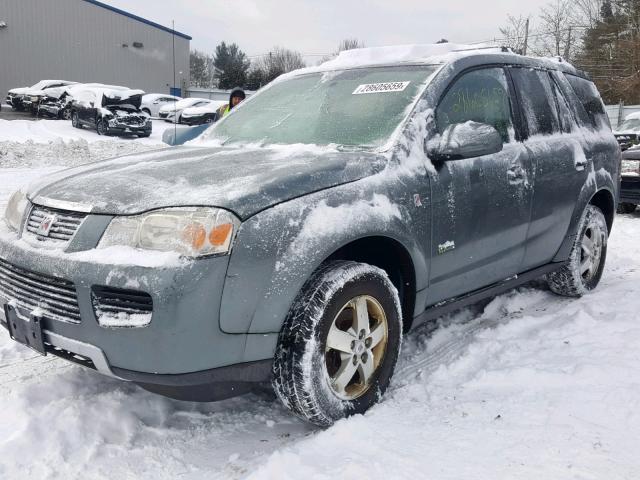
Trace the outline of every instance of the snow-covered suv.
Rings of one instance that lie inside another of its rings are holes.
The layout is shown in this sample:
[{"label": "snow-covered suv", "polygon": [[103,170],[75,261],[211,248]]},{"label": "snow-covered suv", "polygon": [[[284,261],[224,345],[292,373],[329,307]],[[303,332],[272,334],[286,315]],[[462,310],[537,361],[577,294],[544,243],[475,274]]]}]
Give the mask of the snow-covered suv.
[{"label": "snow-covered suv", "polygon": [[368,409],[383,396],[395,368],[403,332],[438,316],[544,275],[554,293],[579,297],[596,287],[602,274],[618,195],[620,153],[596,88],[585,75],[564,62],[523,57],[500,49],[479,49],[446,44],[434,46],[390,47],[348,51],[323,65],[286,74],[250,98],[188,145],[133,155],[57,173],[12,196],[0,234],[0,302],[4,323],[12,337],[41,353],[57,355],[174,398],[207,401],[244,393],[260,382],[271,382],[279,398],[294,413],[320,426]]}]

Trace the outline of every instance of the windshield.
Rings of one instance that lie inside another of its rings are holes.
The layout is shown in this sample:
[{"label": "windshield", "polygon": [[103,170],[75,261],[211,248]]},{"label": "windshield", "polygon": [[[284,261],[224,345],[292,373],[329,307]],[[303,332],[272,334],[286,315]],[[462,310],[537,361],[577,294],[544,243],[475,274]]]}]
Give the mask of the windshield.
[{"label": "windshield", "polygon": [[634,119],[629,119],[624,121],[619,128],[619,130],[623,131],[628,130],[636,130],[640,129],[640,118],[632,118]]},{"label": "windshield", "polygon": [[32,86],[31,89],[36,90],[41,90],[47,86],[52,82],[44,80],[42,81],[41,81]]},{"label": "windshield", "polygon": [[273,84],[201,136],[203,141],[216,140],[222,143],[304,144],[376,147],[384,144],[407,115],[408,111],[430,75],[435,71],[435,67],[425,66],[394,66],[340,71],[303,75]]}]

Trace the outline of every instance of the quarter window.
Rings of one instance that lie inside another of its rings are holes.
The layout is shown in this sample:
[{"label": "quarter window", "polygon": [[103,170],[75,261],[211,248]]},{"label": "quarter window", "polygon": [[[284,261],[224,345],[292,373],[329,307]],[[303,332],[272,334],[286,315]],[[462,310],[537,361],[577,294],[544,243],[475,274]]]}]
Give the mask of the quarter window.
[{"label": "quarter window", "polygon": [[610,124],[602,101],[596,86],[589,80],[569,74],[564,74],[570,84],[588,115],[592,126],[598,129],[605,128],[610,128]]},{"label": "quarter window", "polygon": [[520,103],[524,119],[529,136],[538,135],[549,135],[560,131],[560,123],[557,109],[554,99],[554,95],[548,74],[547,72],[543,71],[524,68],[512,68],[512,75],[516,89],[519,94]]},{"label": "quarter window", "polygon": [[443,133],[448,126],[472,121],[491,125],[499,132],[506,144],[514,139],[508,83],[503,69],[499,68],[488,69],[475,70],[465,74],[457,80],[448,91],[440,103],[436,113],[439,132]]}]

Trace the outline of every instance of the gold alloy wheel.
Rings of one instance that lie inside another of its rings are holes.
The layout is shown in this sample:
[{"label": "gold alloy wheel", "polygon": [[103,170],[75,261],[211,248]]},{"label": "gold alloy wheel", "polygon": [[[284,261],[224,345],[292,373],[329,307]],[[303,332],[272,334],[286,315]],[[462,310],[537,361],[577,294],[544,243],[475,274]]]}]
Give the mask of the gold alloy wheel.
[{"label": "gold alloy wheel", "polygon": [[590,281],[598,271],[601,261],[603,246],[605,242],[605,233],[602,228],[600,223],[592,219],[585,230],[583,236],[581,244],[580,273],[584,281]]},{"label": "gold alloy wheel", "polygon": [[340,398],[346,400],[353,400],[361,396],[369,390],[371,379],[383,360],[388,342],[388,324],[386,315],[383,308],[375,298],[367,295],[363,295],[354,298],[344,305],[334,319],[330,328],[327,338],[325,352],[325,365],[333,392]]}]

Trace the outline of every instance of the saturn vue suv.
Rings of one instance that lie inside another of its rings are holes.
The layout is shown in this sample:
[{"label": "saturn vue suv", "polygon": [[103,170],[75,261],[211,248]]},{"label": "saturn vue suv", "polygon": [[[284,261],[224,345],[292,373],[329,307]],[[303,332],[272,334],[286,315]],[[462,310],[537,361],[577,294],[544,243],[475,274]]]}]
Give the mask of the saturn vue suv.
[{"label": "saturn vue suv", "polygon": [[352,50],[323,65],[287,74],[270,84],[190,143],[86,165],[46,177],[11,197],[0,233],[0,312],[9,336],[42,354],[59,356],[157,393],[182,400],[211,401],[244,393],[269,382],[284,405],[302,418],[324,427],[346,416],[364,412],[381,398],[391,379],[404,332],[435,318],[544,275],[554,293],[578,298],[596,287],[602,275],[618,196],[620,152],[596,88],[586,75],[566,63],[524,57],[502,49],[473,50],[449,45]]}]

